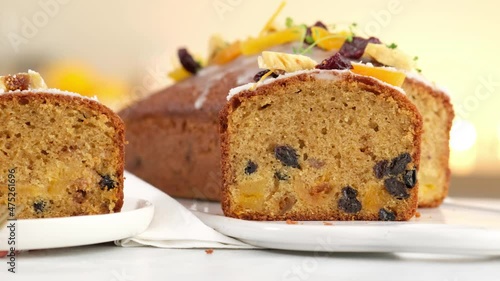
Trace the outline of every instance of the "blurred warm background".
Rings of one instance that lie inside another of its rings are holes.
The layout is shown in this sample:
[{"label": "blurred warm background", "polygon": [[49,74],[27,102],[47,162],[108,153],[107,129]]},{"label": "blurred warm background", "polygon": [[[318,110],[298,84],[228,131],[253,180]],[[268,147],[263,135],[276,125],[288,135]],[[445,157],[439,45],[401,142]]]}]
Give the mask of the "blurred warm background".
[{"label": "blurred warm background", "polygon": [[[218,33],[228,40],[256,35],[281,1],[275,0],[186,0],[182,1],[164,0],[111,0],[107,1],[89,0],[25,0],[21,1],[3,1],[0,5],[0,73],[6,74],[33,69],[41,72],[49,86],[96,96],[110,107],[118,109],[171,83],[165,74],[176,65],[176,48],[186,45],[195,55],[206,56],[210,34]],[[499,3],[491,0],[462,1],[444,0],[440,1],[422,0],[371,0],[355,1],[315,0],[307,1],[289,0],[279,19],[283,23],[288,15],[298,22],[313,24],[317,19],[329,23],[357,23],[359,32],[376,36],[388,43],[395,42],[402,50],[419,57],[418,62],[424,76],[449,90],[457,115],[451,142],[452,154],[451,163],[453,171],[452,195],[500,196],[500,66],[498,26],[500,28]]]}]

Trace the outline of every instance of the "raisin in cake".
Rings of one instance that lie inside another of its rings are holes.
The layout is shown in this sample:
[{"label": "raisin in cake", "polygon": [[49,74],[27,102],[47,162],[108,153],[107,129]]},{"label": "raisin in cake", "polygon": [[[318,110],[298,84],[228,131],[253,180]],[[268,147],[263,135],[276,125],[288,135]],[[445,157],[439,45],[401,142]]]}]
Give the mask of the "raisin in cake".
[{"label": "raisin in cake", "polygon": [[[401,90],[371,77],[356,74],[349,70],[310,70],[289,73],[274,79],[267,80],[256,88],[245,86],[231,90],[229,101],[221,111],[220,118],[223,182],[222,206],[225,214],[232,217],[257,220],[408,220],[414,215],[417,205],[418,184],[416,178],[419,166],[422,119],[418,111]],[[330,61],[326,60],[316,68],[324,68]],[[343,68],[350,68],[348,62]]]},{"label": "raisin in cake", "polygon": [[119,212],[123,203],[124,130],[123,124],[120,118],[108,108],[94,100],[71,93],[46,88],[45,84],[37,73],[31,72],[1,77],[0,112],[0,205],[5,205],[13,197],[8,191],[9,173],[13,173],[15,180],[15,204],[18,218],[36,218],[61,217]]},{"label": "raisin in cake", "polygon": [[[183,48],[178,54],[182,65],[169,74],[177,83],[131,105],[119,113],[126,125],[129,144],[127,148],[126,168],[172,196],[216,200],[220,199],[221,184],[219,146],[217,134],[217,114],[225,103],[225,97],[230,89],[253,81],[253,77],[260,71],[256,63],[256,54],[268,50],[292,53],[301,48],[302,35],[298,24],[282,29],[267,30],[256,37],[230,43],[218,38],[210,41],[211,48],[208,63],[200,66]],[[422,206],[436,206],[445,195],[448,185],[449,169],[448,163],[449,153],[448,146],[449,124],[453,117],[453,111],[450,104],[439,94],[440,90],[428,83],[422,83],[420,78],[416,87],[413,78],[408,78],[402,87],[411,93],[410,98],[415,100],[426,121],[436,115],[444,117],[444,122],[424,122],[424,124],[433,124],[430,129],[424,132],[423,155],[432,155],[430,162],[423,156],[420,176],[427,183],[420,189],[423,193],[422,198],[434,198],[428,200],[424,199]],[[307,29],[311,45],[305,54],[319,61],[328,58],[340,50],[351,60],[357,62],[370,62],[376,66],[392,66],[406,72],[414,72],[413,57],[405,60],[397,48],[381,50],[374,47],[375,52],[365,53],[367,45],[380,43],[379,39],[355,37],[349,30],[331,30],[319,22]],[[385,82],[390,82],[382,70],[377,73],[364,73]],[[425,106],[428,102],[437,106],[432,110],[428,110]],[[434,138],[436,130],[440,138]]]}]

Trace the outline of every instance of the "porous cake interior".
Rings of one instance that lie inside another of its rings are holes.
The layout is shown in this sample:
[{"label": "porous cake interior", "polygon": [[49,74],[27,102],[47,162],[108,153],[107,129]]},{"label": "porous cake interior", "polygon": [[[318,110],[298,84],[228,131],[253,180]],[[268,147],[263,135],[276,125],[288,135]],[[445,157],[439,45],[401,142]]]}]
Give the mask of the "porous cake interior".
[{"label": "porous cake interior", "polygon": [[[271,85],[258,88],[259,93],[247,99],[241,98],[233,107],[227,119],[227,148],[228,162],[223,168],[230,167],[226,174],[226,215],[249,219],[295,219],[299,220],[322,219],[357,219],[378,220],[381,212],[395,215],[396,220],[409,219],[415,212],[417,186],[407,189],[407,196],[396,196],[388,192],[383,183],[393,177],[402,183],[401,171],[394,175],[375,175],[376,165],[385,167],[400,161],[405,171],[414,169],[419,161],[411,158],[418,154],[416,118],[414,112],[402,106],[400,102],[386,93],[373,90],[361,83],[312,79],[308,82]],[[400,160],[409,154],[410,160]]]},{"label": "porous cake interior", "polygon": [[448,98],[442,93],[436,92],[416,81],[407,80],[403,86],[404,89],[411,101],[417,106],[423,117],[422,152],[420,165],[419,182],[419,206],[424,207],[434,207],[439,205],[447,195],[450,175],[449,164],[449,134],[451,127],[451,122],[454,115]]},{"label": "porous cake interior", "polygon": [[89,214],[108,213],[120,210],[122,202],[122,160],[122,154],[115,126],[109,116],[99,111],[93,106],[89,106],[90,101],[84,101],[65,96],[59,97],[49,94],[15,94],[0,99],[0,185],[0,204],[5,204],[10,196],[8,190],[9,170],[14,170],[15,184],[15,202],[18,218],[56,217]]}]

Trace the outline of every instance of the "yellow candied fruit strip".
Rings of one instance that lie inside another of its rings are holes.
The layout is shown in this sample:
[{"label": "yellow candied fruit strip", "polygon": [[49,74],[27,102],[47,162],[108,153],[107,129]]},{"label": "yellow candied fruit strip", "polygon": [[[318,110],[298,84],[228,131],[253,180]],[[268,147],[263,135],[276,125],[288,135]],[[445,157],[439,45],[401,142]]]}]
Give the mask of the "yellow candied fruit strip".
[{"label": "yellow candied fruit strip", "polygon": [[311,27],[311,32],[314,42],[317,42],[317,46],[323,49],[328,51],[333,50],[337,50],[341,48],[347,38],[349,37],[350,33],[346,31],[344,31],[337,33],[332,33],[322,27],[318,27],[314,26],[315,27]]},{"label": "yellow candied fruit strip", "polygon": [[277,9],[273,14],[269,20],[268,20],[263,28],[259,34],[261,36],[262,36],[267,32],[268,32],[274,28],[274,23],[277,17],[286,5],[286,1],[282,1],[280,5]]},{"label": "yellow candied fruit strip", "polygon": [[211,61],[213,63],[218,64],[220,65],[225,64],[235,59],[241,55],[241,45],[240,41],[237,41],[223,49],[216,54]]},{"label": "yellow candied fruit strip", "polygon": [[302,38],[303,29],[299,27],[292,27],[286,29],[255,38],[250,38],[245,41],[241,43],[241,53],[244,55],[251,55],[259,53],[272,47],[278,45],[300,40],[301,36]]},{"label": "yellow candied fruit strip", "polygon": [[168,76],[176,82],[182,81],[183,80],[191,76],[192,74],[186,70],[181,66],[180,66],[168,73]]},{"label": "yellow candied fruit strip", "polygon": [[394,86],[401,87],[406,77],[406,75],[402,72],[382,67],[375,67],[356,63],[352,63],[353,69],[350,70],[357,74],[373,77],[385,82]]},{"label": "yellow candied fruit strip", "polygon": [[377,44],[369,43],[365,49],[364,54],[369,56],[373,58],[380,63],[400,69],[407,70],[411,70],[415,67],[414,60],[412,59],[401,51],[397,49],[392,49],[383,44]]}]

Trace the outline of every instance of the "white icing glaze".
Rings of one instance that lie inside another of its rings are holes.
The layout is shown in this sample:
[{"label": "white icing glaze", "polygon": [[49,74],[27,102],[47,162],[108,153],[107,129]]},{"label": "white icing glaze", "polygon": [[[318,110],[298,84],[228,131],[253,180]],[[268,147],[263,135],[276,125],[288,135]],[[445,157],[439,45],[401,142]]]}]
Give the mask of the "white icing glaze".
[{"label": "white icing glaze", "polygon": [[[197,90],[192,92],[197,97],[193,105],[195,109],[201,109],[207,98],[213,85],[229,73],[233,72],[237,72],[236,83],[238,85],[251,81],[251,78],[258,72],[257,59],[257,55],[245,56],[241,56],[234,60],[224,65],[215,65],[209,66],[199,71],[196,76],[197,81],[195,83],[195,87]],[[296,43],[291,43],[273,47],[269,49],[272,51],[291,53],[292,51],[292,47]],[[320,53],[315,57],[320,57],[323,59],[330,56],[326,52],[319,50],[313,50],[311,54],[307,54],[308,56],[313,54]]]},{"label": "white icing glaze", "polygon": [[[321,80],[330,80],[335,81],[341,79],[345,75],[349,74],[357,76],[361,76],[361,75],[353,73],[348,70],[324,70],[313,69],[309,70],[302,70],[278,76],[277,78],[269,78],[265,80],[258,84],[256,88],[272,83],[278,80],[284,79],[302,74],[309,74],[315,78]],[[232,97],[243,91],[248,90],[255,86],[258,83],[250,83],[231,89],[227,97],[228,102]],[[373,78],[381,84],[385,86],[393,89],[404,95],[406,95],[404,91],[399,87],[394,86],[375,78]]]},{"label": "white icing glaze", "polygon": [[46,93],[46,94],[63,95],[77,97],[85,99],[93,100],[99,102],[97,98],[97,96],[91,97],[83,96],[79,94],[67,91],[65,91],[57,89],[35,89],[31,90],[22,90],[24,91],[19,90],[4,92],[0,92],[0,94],[5,94],[10,93],[14,94],[31,93],[39,93],[43,94]]},{"label": "white icing glaze", "polygon": [[450,97],[449,90],[445,88],[442,86],[438,85],[434,82],[429,81],[429,80],[422,75],[417,73],[413,71],[407,71],[405,73],[407,77],[418,81],[430,87],[435,90],[442,92]]},{"label": "white icing glaze", "polygon": [[196,100],[194,105],[195,109],[200,109],[203,105],[214,83],[218,82],[221,79],[225,76],[226,72],[219,72],[211,77],[208,81],[204,88],[198,96]]}]

